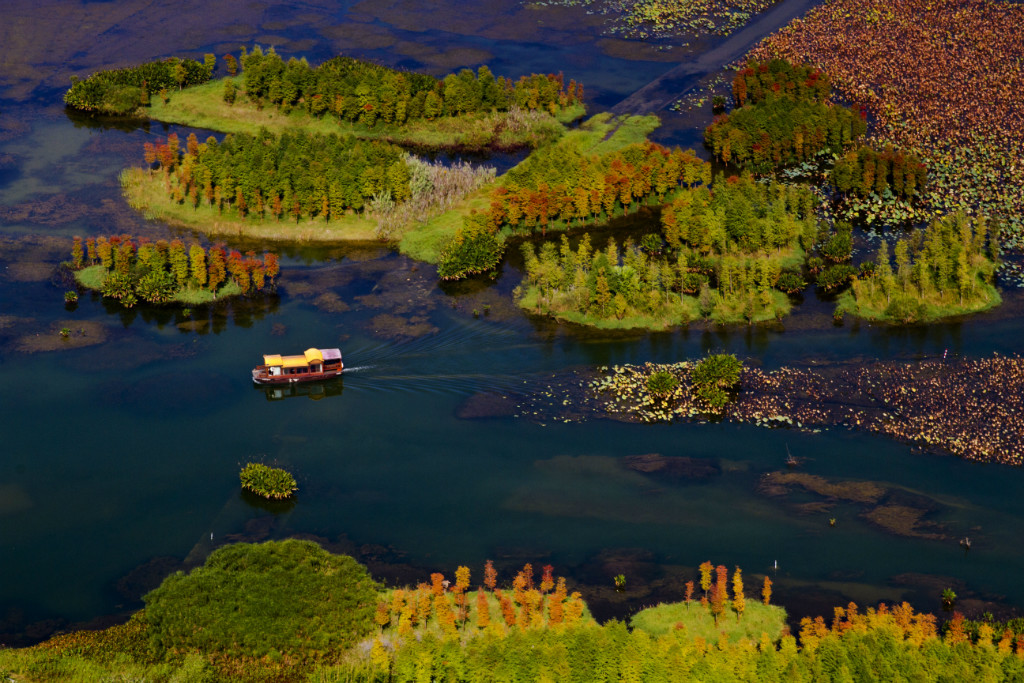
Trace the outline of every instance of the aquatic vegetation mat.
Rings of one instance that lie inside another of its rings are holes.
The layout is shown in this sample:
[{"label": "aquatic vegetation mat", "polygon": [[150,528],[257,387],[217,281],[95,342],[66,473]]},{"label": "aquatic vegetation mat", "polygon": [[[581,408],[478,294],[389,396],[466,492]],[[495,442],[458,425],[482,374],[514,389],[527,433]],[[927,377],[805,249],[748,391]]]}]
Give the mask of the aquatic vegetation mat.
[{"label": "aquatic vegetation mat", "polygon": [[1019,248],[1024,223],[1024,168],[1020,161],[1024,153],[1024,111],[1019,98],[1024,82],[1023,53],[1019,27],[1024,19],[1024,5],[968,0],[917,0],[880,4],[863,0],[831,0],[762,42],[751,54],[758,58],[778,57],[815,64],[828,74],[837,90],[848,100],[865,106],[875,121],[871,137],[881,146],[888,142],[923,155],[931,162],[932,178],[925,200],[933,211],[945,212],[962,207],[997,215],[1011,226],[1007,245]]},{"label": "aquatic vegetation mat", "polygon": [[551,0],[544,2],[531,2],[530,6],[578,6],[587,8],[588,13],[597,13],[611,17],[606,30],[608,34],[643,40],[714,35],[728,35],[741,28],[756,14],[763,11],[775,3],[769,0]]},{"label": "aquatic vegetation mat", "polygon": [[[779,368],[771,371],[744,367],[735,396],[719,413],[712,413],[693,396],[691,374],[694,363],[622,365],[567,372],[535,381],[517,395],[508,395],[515,403],[514,409],[503,404],[501,413],[543,422],[575,422],[598,418],[644,423],[717,419],[748,423],[767,428],[783,428],[814,432],[830,427],[844,427],[884,435],[930,452],[950,453],[971,460],[1012,465],[1024,465],[1024,358],[997,356],[966,360],[881,361],[869,364]],[[646,384],[652,372],[670,371],[680,379],[673,392],[655,397]],[[493,397],[471,397],[459,413],[466,416],[486,413],[486,405],[496,403]]]}]

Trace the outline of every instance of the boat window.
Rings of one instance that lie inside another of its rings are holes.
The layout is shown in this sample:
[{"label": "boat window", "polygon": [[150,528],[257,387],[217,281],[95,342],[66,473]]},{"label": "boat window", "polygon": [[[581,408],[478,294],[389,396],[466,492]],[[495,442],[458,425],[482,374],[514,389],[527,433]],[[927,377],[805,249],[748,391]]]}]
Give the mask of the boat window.
[{"label": "boat window", "polygon": [[279,367],[271,367],[270,370],[270,375],[273,376],[279,376],[281,373],[281,368]]}]

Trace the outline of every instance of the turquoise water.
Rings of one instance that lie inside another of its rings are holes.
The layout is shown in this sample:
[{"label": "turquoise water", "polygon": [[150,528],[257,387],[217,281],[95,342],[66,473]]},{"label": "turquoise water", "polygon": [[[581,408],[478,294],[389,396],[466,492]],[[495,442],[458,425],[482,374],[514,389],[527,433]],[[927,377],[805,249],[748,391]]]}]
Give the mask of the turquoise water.
[{"label": "turquoise water", "polygon": [[[623,615],[655,600],[679,597],[683,573],[706,559],[776,577],[776,597],[798,616],[842,603],[911,598],[920,609],[937,609],[939,586],[951,585],[975,607],[1003,610],[1022,604],[1022,471],[921,453],[880,438],[841,431],[807,434],[728,424],[628,425],[605,421],[566,424],[547,417],[459,419],[459,407],[477,391],[513,392],[567,368],[695,357],[722,348],[766,367],[831,360],[980,356],[1021,351],[1021,296],[1010,291],[1003,309],[954,324],[899,330],[852,323],[833,327],[830,303],[809,298],[781,327],[683,330],[664,334],[593,334],[521,315],[507,300],[520,277],[512,261],[494,287],[437,288],[432,270],[378,247],[287,250],[279,297],[195,312],[192,321],[175,312],[141,308],[126,313],[87,294],[71,312],[49,274],[70,248],[70,235],[130,232],[157,237],[172,233],[133,214],[118,197],[117,172],[139,161],[142,142],[166,131],[158,124],[120,129],[76,125],[54,104],[60,93],[42,86],[31,98],[1,101],[0,164],[0,486],[0,642],[27,642],[57,629],[138,608],[138,595],[162,575],[225,541],[310,535],[356,555],[389,581],[413,580],[466,563],[479,573],[487,557],[507,571],[521,562],[550,563],[577,582],[600,615]],[[497,73],[579,68],[596,102],[615,102],[672,65],[609,57],[594,37],[580,33],[569,60],[563,39],[574,31],[565,13],[562,26],[501,38],[489,27],[478,36],[416,32],[377,20],[396,45],[423,44],[437,54],[446,43],[489,52]],[[833,479],[878,481],[890,500],[927,510],[926,520],[942,525],[943,540],[896,536],[863,520],[864,506],[839,502],[828,513],[795,507],[822,499],[803,492],[776,499],[758,491],[764,474],[783,469],[787,451],[807,460],[800,471]],[[248,377],[261,355],[340,344],[351,372],[317,399],[304,394],[271,401]],[[253,459],[277,463],[295,472],[300,489],[295,505],[265,508],[239,495],[239,465]],[[699,481],[662,481],[623,467],[622,457],[651,453],[715,462],[721,474]],[[90,325],[88,335],[106,334],[105,343],[79,348],[31,352],[63,326]],[[417,67],[388,46],[351,51]],[[625,596],[608,596],[612,576],[623,571],[630,585]],[[304,53],[318,59],[345,45],[320,41]],[[196,29],[211,46],[222,40],[216,22]],[[323,24],[345,22],[347,6],[327,8]],[[277,31],[298,43],[303,25]],[[975,540],[968,554],[956,542],[965,534]]]}]

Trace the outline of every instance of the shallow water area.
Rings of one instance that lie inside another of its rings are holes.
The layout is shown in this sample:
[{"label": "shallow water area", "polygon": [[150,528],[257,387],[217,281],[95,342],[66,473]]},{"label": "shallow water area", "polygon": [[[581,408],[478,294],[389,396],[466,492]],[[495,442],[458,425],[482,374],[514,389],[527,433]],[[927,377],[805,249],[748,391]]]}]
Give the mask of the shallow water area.
[{"label": "shallow water area", "polygon": [[[599,616],[626,615],[658,599],[679,599],[687,573],[706,559],[774,577],[777,600],[795,615],[829,613],[834,604],[909,598],[921,610],[937,610],[940,589],[953,585],[966,609],[1004,613],[1024,603],[1017,575],[1024,564],[1021,470],[922,454],[883,438],[833,429],[814,434],[733,424],[634,425],[601,420],[577,424],[507,416],[463,420],[459,410],[474,393],[509,394],[570,368],[648,361],[673,362],[723,348],[765,368],[824,361],[972,357],[1019,353],[1024,331],[1021,293],[1008,290],[1001,309],[956,322],[901,328],[831,320],[832,303],[812,293],[779,325],[723,328],[698,325],[665,334],[594,332],[527,317],[510,302],[520,275],[515,257],[504,263],[499,280],[438,287],[435,270],[375,245],[284,248],[277,294],[184,311],[138,306],[128,311],[88,293],[69,311],[54,269],[68,255],[72,234],[130,233],[159,239],[178,233],[134,214],[120,198],[117,173],[141,161],[142,142],[185,128],[140,124],[85,126],[54,106],[61,93],[49,61],[30,53],[20,81],[2,82],[0,161],[0,409],[5,447],[0,455],[0,542],[5,558],[0,589],[0,644],[30,643],[61,629],[138,609],[140,596],[170,571],[197,562],[223,542],[312,535],[354,554],[389,581],[414,581],[465,563],[478,575],[486,558],[495,559],[504,580],[522,562],[550,563],[579,584]],[[97,28],[101,40],[63,39],[52,48],[80,73],[172,54],[222,53],[256,41],[318,61],[340,51],[439,74],[485,62],[499,75],[562,70],[585,83],[592,105],[613,105],[673,66],[670,62],[612,57],[581,10],[525,8],[510,0],[486,6],[312,2],[299,15],[270,4],[192,13],[134,3],[138,20]],[[341,347],[349,370],[340,382],[278,393],[251,386],[249,371],[264,353],[296,353],[310,346]],[[239,494],[238,470],[251,459],[291,469],[300,484],[294,505],[268,506]],[[885,492],[867,504],[793,485],[778,495],[766,493],[765,482],[782,470],[788,452],[804,461],[799,471],[841,487],[866,480]],[[637,471],[626,458],[654,453],[708,464],[700,477]],[[58,331],[66,325],[75,340],[103,338],[102,344],[62,343]],[[917,512],[920,535],[894,532]],[[611,577],[625,573],[629,589],[616,595]],[[23,4],[20,16],[37,17],[48,8]],[[40,37],[53,23],[27,23]],[[975,542],[966,554],[957,541],[968,534]],[[170,27],[150,45],[154,25]],[[505,166],[515,160],[501,156],[485,162]],[[679,141],[693,140],[692,130],[680,128]],[[260,249],[268,245],[236,242],[233,247]]]}]

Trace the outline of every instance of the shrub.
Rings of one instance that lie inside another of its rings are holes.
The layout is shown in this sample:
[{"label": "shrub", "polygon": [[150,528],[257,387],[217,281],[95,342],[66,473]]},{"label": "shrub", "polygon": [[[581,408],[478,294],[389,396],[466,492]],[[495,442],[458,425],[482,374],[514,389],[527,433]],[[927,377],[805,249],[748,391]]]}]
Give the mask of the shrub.
[{"label": "shrub", "polygon": [[733,389],[738,382],[743,365],[733,354],[710,354],[695,366],[691,374],[694,394],[696,398],[714,410],[720,410],[730,399],[728,391]]},{"label": "shrub", "polygon": [[841,263],[826,267],[817,277],[817,283],[819,287],[828,292],[845,286],[856,273],[858,271],[851,264]]},{"label": "shrub", "polygon": [[798,272],[791,270],[786,270],[781,273],[776,285],[779,290],[787,294],[794,294],[800,292],[806,287],[806,283],[802,277]]},{"label": "shrub", "polygon": [[214,550],[204,565],[187,574],[177,572],[144,598],[151,645],[156,652],[183,654],[199,652],[211,658],[285,658],[293,663],[330,660],[371,632],[374,626],[373,615],[380,586],[371,579],[365,568],[350,557],[330,554],[312,541],[289,540],[259,544],[237,544]]},{"label": "shrub", "polygon": [[679,383],[678,378],[672,373],[666,370],[660,370],[651,374],[647,379],[646,385],[648,390],[652,395],[661,396],[669,395],[678,387]]},{"label": "shrub", "polygon": [[502,238],[487,229],[481,215],[475,214],[468,217],[453,237],[441,251],[438,272],[439,277],[444,280],[454,280],[489,271],[497,266],[503,255],[505,246]]},{"label": "shrub", "polygon": [[263,464],[255,463],[249,463],[240,471],[240,479],[243,488],[263,497],[278,500],[290,497],[297,489],[296,481],[290,473],[280,468],[273,468]]}]

